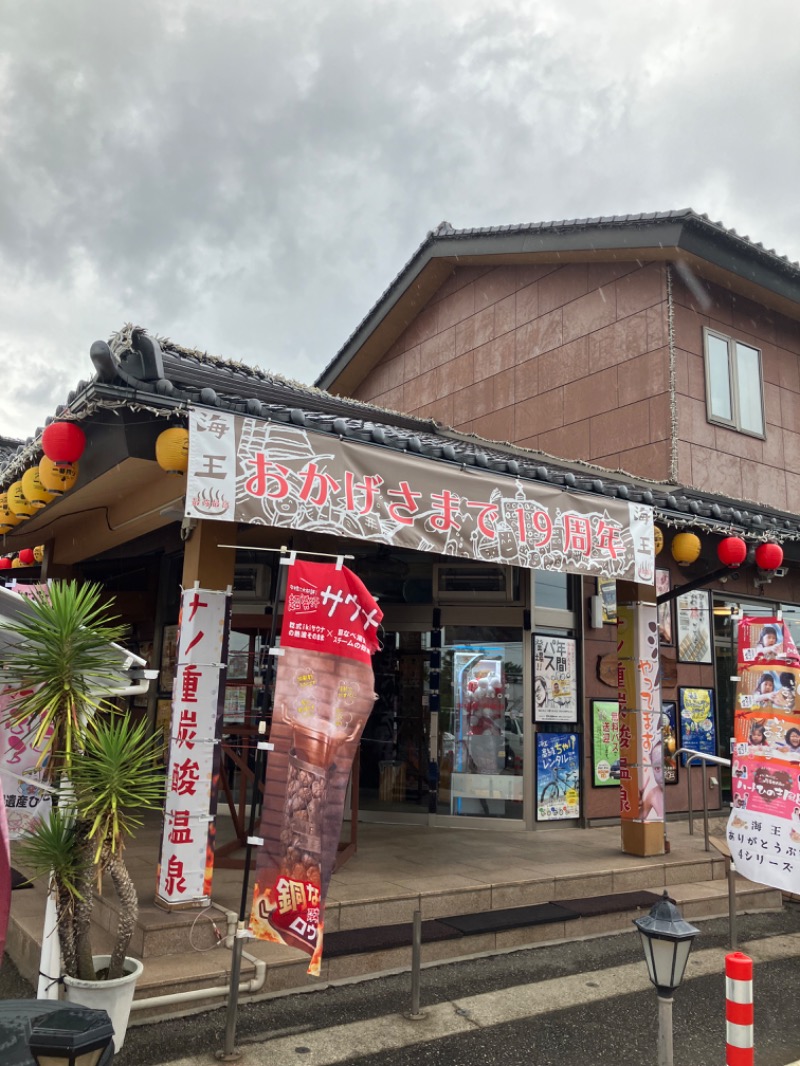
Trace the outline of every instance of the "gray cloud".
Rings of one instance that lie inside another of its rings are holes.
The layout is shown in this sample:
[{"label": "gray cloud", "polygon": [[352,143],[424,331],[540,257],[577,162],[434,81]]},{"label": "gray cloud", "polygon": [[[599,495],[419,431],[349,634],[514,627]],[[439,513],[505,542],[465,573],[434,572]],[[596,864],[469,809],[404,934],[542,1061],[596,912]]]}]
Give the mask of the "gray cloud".
[{"label": "gray cloud", "polygon": [[795,0],[766,0],[755,15],[748,0],[731,0],[722,20],[715,0],[662,4],[471,0],[342,0],[326,4],[142,0],[136,5],[80,0],[67,4],[30,0],[0,11],[0,359],[6,370],[0,432],[28,435],[90,368],[87,352],[91,341],[131,319],[178,340],[310,381],[325,365],[427,232],[443,218],[465,227],[691,206],[796,259],[800,254],[800,212],[794,190],[800,161],[794,103],[800,96],[800,75],[793,52],[800,16]]}]

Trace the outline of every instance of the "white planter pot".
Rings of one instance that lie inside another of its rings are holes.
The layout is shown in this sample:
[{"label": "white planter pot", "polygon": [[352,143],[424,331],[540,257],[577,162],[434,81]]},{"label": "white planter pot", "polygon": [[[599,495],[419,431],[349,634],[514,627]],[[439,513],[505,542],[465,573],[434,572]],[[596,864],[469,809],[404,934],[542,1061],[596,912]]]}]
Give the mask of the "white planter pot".
[{"label": "white planter pot", "polygon": [[[122,977],[109,981],[87,981],[65,976],[66,998],[69,1002],[96,1009],[105,1009],[108,1013],[114,1029],[114,1045],[116,1053],[122,1048],[126,1032],[137,979],[143,971],[143,965],[139,960],[126,956],[124,966],[125,972]],[[110,961],[110,955],[93,956],[94,970],[99,971],[107,967]]]}]

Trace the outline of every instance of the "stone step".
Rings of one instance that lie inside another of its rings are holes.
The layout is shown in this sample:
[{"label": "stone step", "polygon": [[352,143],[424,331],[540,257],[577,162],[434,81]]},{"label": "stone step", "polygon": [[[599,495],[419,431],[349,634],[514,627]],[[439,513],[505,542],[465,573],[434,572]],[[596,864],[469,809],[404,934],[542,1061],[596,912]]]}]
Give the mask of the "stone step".
[{"label": "stone step", "polygon": [[[138,984],[135,1001],[142,1006],[134,1008],[131,1024],[223,1006],[226,1000],[232,952],[224,944],[214,949],[153,957],[145,961],[145,971]],[[411,951],[409,946],[323,959],[321,979],[307,977],[307,961],[294,950],[247,939],[244,951],[266,965],[263,986],[256,992],[242,992],[241,1002],[283,993],[324,987],[326,983],[335,983],[411,969]],[[575,941],[629,931],[633,918],[641,916],[643,910],[633,910],[487,933],[422,944],[422,965],[561,942]],[[669,885],[669,891],[688,920],[728,916],[727,882],[719,878],[703,882],[693,881]],[[782,893],[737,878],[737,913],[741,914],[781,909]],[[191,989],[196,999],[161,1003],[143,1001]],[[241,981],[250,982],[256,975],[256,964],[246,957],[242,962]],[[216,986],[217,994],[202,995]],[[363,921],[348,928],[359,928],[367,924]],[[570,898],[568,893],[558,898]]]}]

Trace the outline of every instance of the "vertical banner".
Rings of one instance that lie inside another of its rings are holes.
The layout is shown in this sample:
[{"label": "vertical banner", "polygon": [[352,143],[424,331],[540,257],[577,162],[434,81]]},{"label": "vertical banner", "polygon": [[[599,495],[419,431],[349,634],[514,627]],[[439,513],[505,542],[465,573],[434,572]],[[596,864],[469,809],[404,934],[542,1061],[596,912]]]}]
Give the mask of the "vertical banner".
[{"label": "vertical banner", "polygon": [[620,807],[623,830],[626,822],[643,823],[664,821],[663,773],[663,736],[662,732],[657,611],[655,604],[640,602],[618,606],[618,688],[620,704],[619,732],[620,754]]},{"label": "vertical banner", "polygon": [[33,731],[26,722],[13,723],[7,718],[15,700],[29,696],[30,690],[0,690],[0,778],[6,811],[7,826],[10,840],[14,840],[33,830],[41,817],[48,817],[51,809],[51,794],[37,786],[42,777],[38,766],[43,747],[47,746],[48,737],[44,737],[39,747],[33,746]]},{"label": "vertical banner", "polygon": [[732,769],[733,804],[726,833],[736,872],[749,879],[794,894],[800,892],[800,723],[795,702],[797,652],[787,627],[779,618],[745,618],[739,623],[738,644],[739,672],[737,691]]},{"label": "vertical banner", "polygon": [[158,872],[157,901],[169,907],[197,905],[209,901],[213,871],[214,820],[216,809],[220,759],[220,735],[224,694],[223,665],[227,652],[227,639],[230,614],[230,596],[225,592],[194,587],[183,592],[172,702],[170,749],[167,771],[165,812]]},{"label": "vertical banner", "polygon": [[377,630],[383,614],[359,578],[345,567],[296,560],[289,569],[276,676],[270,742],[275,746],[268,759],[260,835],[263,841],[258,853],[250,928],[256,938],[297,947],[311,956],[308,973],[318,977],[322,958],[325,898],[336,860],[348,781],[357,746],[376,697],[371,657],[378,646]]}]

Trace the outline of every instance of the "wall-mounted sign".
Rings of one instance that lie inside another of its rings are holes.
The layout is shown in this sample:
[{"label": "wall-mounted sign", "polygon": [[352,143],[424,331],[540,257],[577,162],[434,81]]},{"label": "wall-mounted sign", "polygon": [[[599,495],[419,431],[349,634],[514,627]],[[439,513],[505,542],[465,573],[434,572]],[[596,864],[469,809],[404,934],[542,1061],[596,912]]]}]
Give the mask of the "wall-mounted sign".
[{"label": "wall-mounted sign", "polygon": [[582,494],[477,468],[464,469],[451,464],[312,431],[292,425],[203,409],[190,411],[190,447],[186,502],[186,516],[297,529],[526,568],[618,578],[653,584],[654,571],[652,508],[644,504]]},{"label": "wall-mounted sign", "polygon": [[577,733],[536,733],[536,797],[537,801],[536,814],[537,821],[559,820],[580,817],[580,775],[579,738]]},{"label": "wall-mounted sign", "polygon": [[694,590],[677,597],[677,644],[679,661],[686,663],[700,663],[710,664],[712,660],[711,619],[711,605],[710,594],[703,590]]},{"label": "wall-mounted sign", "polygon": [[577,688],[576,645],[575,639],[536,635],[534,641],[534,712],[536,722],[559,722],[572,723],[577,722],[577,709],[578,705]]},{"label": "wall-mounted sign", "polygon": [[592,702],[592,745],[593,787],[619,786],[619,705],[617,701],[596,701]]},{"label": "wall-mounted sign", "polygon": [[[714,702],[714,690],[709,688],[684,687],[679,689],[681,746],[705,754],[717,755],[716,740]],[[687,754],[681,756],[683,767],[687,762]],[[693,765],[700,765],[700,760],[696,760]]]}]

